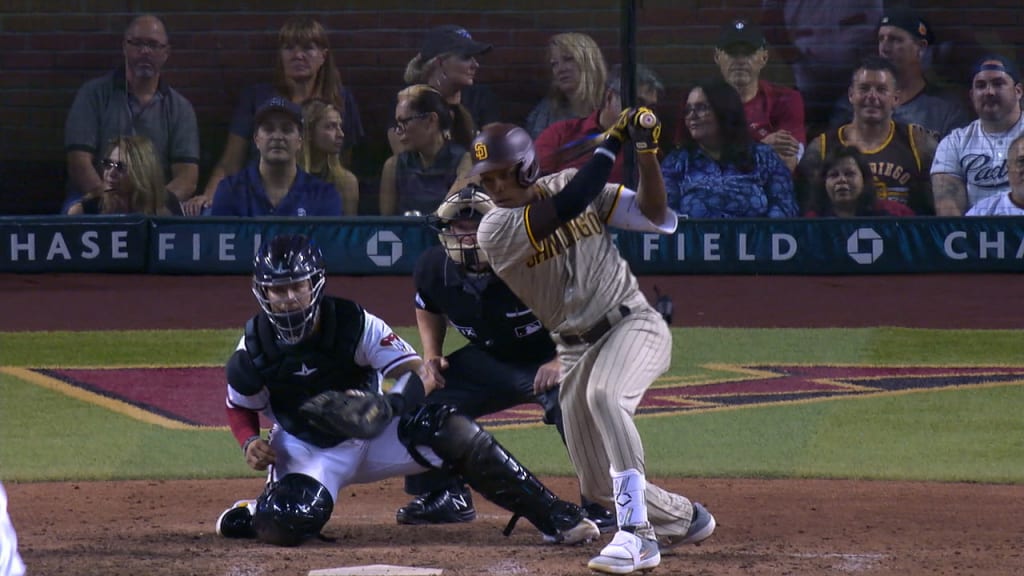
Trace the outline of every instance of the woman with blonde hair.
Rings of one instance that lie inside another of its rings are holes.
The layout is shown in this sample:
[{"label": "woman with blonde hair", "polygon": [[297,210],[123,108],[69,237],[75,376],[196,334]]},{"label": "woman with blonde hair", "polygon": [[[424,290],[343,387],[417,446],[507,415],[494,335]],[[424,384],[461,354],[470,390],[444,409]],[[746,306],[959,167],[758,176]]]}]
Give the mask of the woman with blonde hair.
[{"label": "woman with blonde hair", "polygon": [[592,37],[581,33],[562,33],[551,37],[549,44],[549,63],[552,74],[552,83],[549,93],[530,113],[526,121],[526,129],[534,139],[549,125],[561,120],[586,117],[601,107],[605,91],[607,67],[600,49]]},{"label": "woman with blonde hair", "polygon": [[98,195],[88,195],[70,206],[67,213],[71,215],[94,214],[132,214],[139,213],[151,216],[181,215],[181,207],[176,197],[166,190],[163,170],[152,142],[144,136],[121,136],[111,142],[101,162],[104,191]]},{"label": "woman with blonde hair", "polygon": [[455,181],[469,172],[472,163],[466,147],[458,143],[472,138],[471,121],[462,107],[450,105],[436,89],[426,85],[414,85],[401,90],[398,94],[393,131],[397,135],[402,151],[388,158],[382,170],[380,192],[380,215],[402,214],[417,215],[432,213],[439,205]]},{"label": "woman with blonde hair", "polygon": [[351,91],[343,87],[326,29],[317,21],[307,16],[289,18],[279,30],[273,82],[255,84],[243,90],[239,104],[233,115],[225,148],[220,159],[213,169],[203,193],[185,202],[184,206],[186,214],[194,216],[210,205],[218,184],[225,177],[237,172],[258,155],[253,138],[255,132],[254,117],[256,109],[271,97],[281,96],[299,105],[310,99],[319,99],[330,103],[343,114],[347,151],[364,135],[358,108]]},{"label": "woman with blonde hair", "polygon": [[303,107],[303,130],[304,138],[300,161],[301,168],[311,174],[333,185],[341,197],[344,215],[349,216],[357,215],[359,202],[358,180],[354,174],[342,166],[339,156],[344,144],[343,119],[338,109],[332,104],[321,100],[315,99],[307,102]]}]

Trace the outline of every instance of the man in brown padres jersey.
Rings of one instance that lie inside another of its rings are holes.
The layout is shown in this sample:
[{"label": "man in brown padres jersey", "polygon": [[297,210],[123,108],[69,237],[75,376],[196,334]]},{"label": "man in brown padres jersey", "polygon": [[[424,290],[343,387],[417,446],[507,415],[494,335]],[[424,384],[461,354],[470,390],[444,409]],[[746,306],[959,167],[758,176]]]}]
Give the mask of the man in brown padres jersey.
[{"label": "man in brown padres jersey", "polygon": [[876,193],[879,199],[897,201],[910,207],[917,214],[933,214],[930,178],[930,169],[937,145],[935,138],[929,131],[915,124],[904,124],[893,120],[893,113],[901,97],[896,84],[896,73],[890,62],[877,57],[869,57],[854,71],[848,91],[848,98],[853,110],[853,122],[825,132],[811,141],[798,167],[797,183],[798,197],[802,208],[807,209],[806,201],[813,196],[812,186],[817,182],[822,162],[829,152],[843,146],[856,146],[868,160],[875,178]]},{"label": "man in brown padres jersey", "polygon": [[[536,315],[550,332],[562,364],[561,403],[566,440],[585,498],[616,508],[618,529],[612,541],[587,564],[593,570],[621,575],[650,569],[660,564],[660,547],[700,542],[711,536],[717,522],[703,506],[647,482],[641,438],[632,419],[647,388],[668,368],[673,344],[668,326],[639,290],[637,281],[614,245],[605,226],[667,234],[675,232],[678,216],[668,208],[666,194],[656,153],[660,124],[648,108],[625,109],[591,159],[578,171],[570,168],[538,179],[539,168],[532,142],[525,129],[508,124],[488,124],[473,142],[474,171],[496,206],[484,216],[477,231],[478,241],[498,275]],[[624,141],[631,140],[638,151],[639,186],[636,192],[606,181]]]}]

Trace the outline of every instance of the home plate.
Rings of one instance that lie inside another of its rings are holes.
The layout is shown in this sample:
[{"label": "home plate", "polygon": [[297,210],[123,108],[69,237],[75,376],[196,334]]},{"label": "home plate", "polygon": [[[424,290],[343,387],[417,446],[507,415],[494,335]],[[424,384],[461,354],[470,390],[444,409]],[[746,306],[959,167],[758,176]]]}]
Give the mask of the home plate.
[{"label": "home plate", "polygon": [[378,565],[355,566],[321,569],[310,571],[307,576],[437,576],[442,575],[442,569],[410,567],[390,565]]}]

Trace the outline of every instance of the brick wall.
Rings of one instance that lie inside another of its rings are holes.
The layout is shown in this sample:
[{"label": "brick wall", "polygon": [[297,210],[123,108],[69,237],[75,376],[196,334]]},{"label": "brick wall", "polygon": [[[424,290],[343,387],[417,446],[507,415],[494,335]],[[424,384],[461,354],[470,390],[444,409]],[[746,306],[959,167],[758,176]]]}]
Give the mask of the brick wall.
[{"label": "brick wall", "polygon": [[[467,27],[477,39],[493,43],[496,49],[483,58],[478,81],[491,85],[500,97],[507,120],[520,121],[547,88],[545,39],[553,33],[570,30],[590,33],[604,49],[610,63],[620,62],[618,47],[620,7],[614,0],[422,0],[259,0],[211,2],[207,0],[3,0],[0,13],[0,213],[51,212],[61,196],[63,121],[78,85],[121,64],[120,41],[123,28],[133,14],[147,10],[161,15],[167,24],[173,46],[164,77],[194,103],[200,121],[203,179],[221,152],[229,117],[242,86],[269,78],[277,28],[292,13],[306,13],[319,18],[329,30],[344,81],[359,100],[369,141],[357,153],[357,170],[368,182],[374,179],[387,151],[383,133],[394,112],[389,107],[408,60],[415,54],[425,27],[454,22]],[[765,75],[772,80],[793,82],[787,60],[797,55],[784,26],[783,12],[775,7],[781,0],[684,0],[644,0],[638,12],[638,55],[666,81],[669,99],[675,102],[688,82],[713,72],[709,48],[720,24],[739,16],[765,23],[773,43],[773,61]],[[981,48],[1000,49],[1015,57],[1013,45],[1024,43],[1024,13],[1018,0],[990,0],[982,6],[961,8],[958,0],[920,1],[945,46],[940,64],[950,70],[961,70]],[[830,0],[820,1],[828,12]]]}]

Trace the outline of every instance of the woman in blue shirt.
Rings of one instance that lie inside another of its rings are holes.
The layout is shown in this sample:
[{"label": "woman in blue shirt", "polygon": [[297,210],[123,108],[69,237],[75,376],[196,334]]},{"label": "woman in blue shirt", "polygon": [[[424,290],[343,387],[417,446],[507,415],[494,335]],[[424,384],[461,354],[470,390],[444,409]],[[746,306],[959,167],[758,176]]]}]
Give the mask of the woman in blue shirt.
[{"label": "woman in blue shirt", "polygon": [[684,115],[682,147],[668,155],[661,164],[670,207],[689,218],[771,218],[794,217],[798,215],[791,173],[770,146],[752,141],[748,133],[743,105],[737,91],[721,79],[699,83],[688,94]]}]

